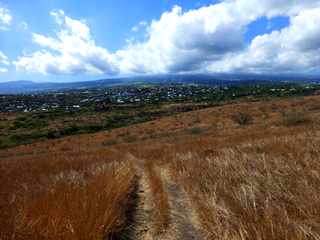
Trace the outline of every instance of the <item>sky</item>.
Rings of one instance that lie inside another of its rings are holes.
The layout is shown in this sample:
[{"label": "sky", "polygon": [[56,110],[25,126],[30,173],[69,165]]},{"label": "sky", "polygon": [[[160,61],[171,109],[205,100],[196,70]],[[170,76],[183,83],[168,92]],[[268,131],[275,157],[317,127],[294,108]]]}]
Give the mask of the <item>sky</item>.
[{"label": "sky", "polygon": [[78,0],[0,0],[0,82],[22,80],[65,82],[147,74],[188,73],[225,73],[320,74],[320,0],[185,0],[94,0],[90,1]]}]

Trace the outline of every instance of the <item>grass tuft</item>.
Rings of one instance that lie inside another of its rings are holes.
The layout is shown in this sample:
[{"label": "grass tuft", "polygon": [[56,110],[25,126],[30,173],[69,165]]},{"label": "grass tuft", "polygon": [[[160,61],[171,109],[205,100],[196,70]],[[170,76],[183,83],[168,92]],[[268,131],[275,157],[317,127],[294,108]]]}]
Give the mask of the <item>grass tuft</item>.
[{"label": "grass tuft", "polygon": [[239,112],[232,114],[231,119],[236,123],[240,125],[247,125],[253,123],[253,117],[249,114],[245,112]]}]

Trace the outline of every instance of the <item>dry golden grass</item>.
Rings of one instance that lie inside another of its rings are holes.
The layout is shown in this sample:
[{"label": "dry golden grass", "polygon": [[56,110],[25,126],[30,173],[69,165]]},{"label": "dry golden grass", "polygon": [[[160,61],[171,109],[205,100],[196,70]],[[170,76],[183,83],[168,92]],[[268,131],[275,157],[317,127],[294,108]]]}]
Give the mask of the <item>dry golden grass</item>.
[{"label": "dry golden grass", "polygon": [[59,155],[46,158],[29,158],[5,160],[0,162],[0,179],[1,183],[0,210],[0,239],[100,239],[109,238],[121,231],[126,219],[126,208],[131,200],[131,194],[135,188],[136,181],[135,174],[128,163],[110,160],[114,155],[110,159],[111,152],[104,152],[109,155],[108,159],[94,152],[89,158],[83,153],[78,150],[77,157],[70,153],[65,155]]},{"label": "dry golden grass", "polygon": [[[177,183],[182,185],[193,201],[197,216],[210,239],[251,240],[255,239],[268,240],[278,239],[291,240],[320,239],[320,103],[320,97],[310,97],[266,102],[242,102],[183,114],[112,131],[71,137],[38,143],[0,151],[0,239],[112,239],[112,235],[121,232],[123,225],[127,225],[127,212],[131,205],[131,195],[136,189],[135,160],[126,160],[127,153],[134,155],[136,159],[145,159],[145,169],[149,180],[155,208],[154,213],[157,232],[165,230],[171,222],[170,204],[167,190],[161,179],[158,168],[168,168]],[[235,123],[232,116],[240,112],[249,114],[255,120],[247,124]],[[301,117],[296,117],[287,124],[288,116],[285,111],[303,113],[303,122]],[[104,143],[121,139],[129,134],[137,139],[133,142],[117,141],[109,145]],[[193,135],[185,129],[206,129]]]},{"label": "dry golden grass", "polygon": [[313,134],[304,134],[296,136],[272,138],[266,141],[253,142],[249,141],[236,147],[221,149],[217,152],[206,156],[190,153],[177,155],[176,161],[172,163],[174,173],[194,199],[199,217],[210,239],[291,239],[320,239],[320,164],[319,160],[320,154],[320,136]]},{"label": "dry golden grass", "polygon": [[[292,99],[269,103],[247,103],[204,110],[192,113],[184,114],[179,118],[183,126],[192,121],[194,115],[202,120],[197,122],[198,126],[207,127],[208,133],[197,135],[176,134],[177,138],[152,139],[143,144],[135,144],[131,149],[134,154],[162,166],[170,166],[173,179],[183,186],[193,199],[197,214],[204,228],[208,235],[208,239],[233,239],[237,240],[270,239],[320,239],[320,137],[320,115],[314,106],[318,104],[315,98],[308,98],[296,100]],[[232,123],[232,112],[250,112],[255,119],[252,124],[244,126]],[[300,121],[296,124],[283,124],[288,119],[281,113],[285,110],[302,112],[308,121]],[[217,124],[219,128],[209,128],[210,124]],[[164,123],[173,121],[177,119],[166,119]],[[161,129],[162,123],[158,123],[157,129]]]},{"label": "dry golden grass", "polygon": [[153,215],[154,221],[154,228],[155,234],[159,234],[163,232],[168,228],[170,220],[170,209],[168,197],[168,194],[165,189],[164,184],[159,173],[160,172],[155,169],[155,165],[150,161],[148,161],[145,165],[145,167],[149,181],[150,189],[153,197],[154,207]]}]

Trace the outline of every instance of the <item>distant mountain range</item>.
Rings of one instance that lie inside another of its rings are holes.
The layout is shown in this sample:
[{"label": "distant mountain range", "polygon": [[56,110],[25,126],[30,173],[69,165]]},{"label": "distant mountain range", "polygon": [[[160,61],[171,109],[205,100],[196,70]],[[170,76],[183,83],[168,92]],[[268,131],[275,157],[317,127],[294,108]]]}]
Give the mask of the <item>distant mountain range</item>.
[{"label": "distant mountain range", "polygon": [[47,82],[42,83],[38,82],[28,81],[24,80],[7,82],[0,83],[0,94],[15,94],[30,93],[50,91],[68,90],[73,89],[89,88],[107,86],[115,85],[123,83],[121,79],[107,79],[103,80],[97,80],[82,82],[61,83]]},{"label": "distant mountain range", "polygon": [[44,82],[43,83],[23,80],[17,81],[4,82],[0,83],[0,94],[16,94],[31,93],[51,91],[60,91],[76,89],[86,89],[100,87],[106,87],[123,85],[156,83],[158,84],[171,82],[172,83],[190,83],[208,85],[218,85],[241,84],[251,83],[256,81],[259,82],[273,82],[273,83],[286,81],[295,82],[316,82],[320,83],[320,77],[310,76],[302,76],[280,75],[282,76],[268,75],[242,74],[197,74],[175,75],[168,74],[164,75],[142,76],[133,77],[105,79],[88,81],[64,83]]}]

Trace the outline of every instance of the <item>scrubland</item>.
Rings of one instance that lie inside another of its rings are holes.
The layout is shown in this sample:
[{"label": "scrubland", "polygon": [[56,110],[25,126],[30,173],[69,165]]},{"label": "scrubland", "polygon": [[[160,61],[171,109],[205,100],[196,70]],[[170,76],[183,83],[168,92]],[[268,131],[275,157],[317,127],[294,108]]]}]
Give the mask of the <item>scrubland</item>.
[{"label": "scrubland", "polygon": [[[46,141],[0,151],[0,239],[143,239],[147,236],[151,239],[183,239],[232,239],[237,240],[268,239],[320,239],[320,97],[306,97],[260,102],[240,102],[181,114],[110,131]],[[142,202],[151,200],[153,208],[150,214],[141,206],[136,206],[138,191],[142,197],[147,194],[138,187],[142,171],[147,177],[149,191]],[[140,222],[136,220],[135,213],[141,218],[151,214],[141,233],[134,234]],[[163,176],[162,171],[168,172],[172,182],[170,190]],[[176,221],[180,214],[191,218]],[[179,206],[172,202],[173,197],[178,198]]]}]

